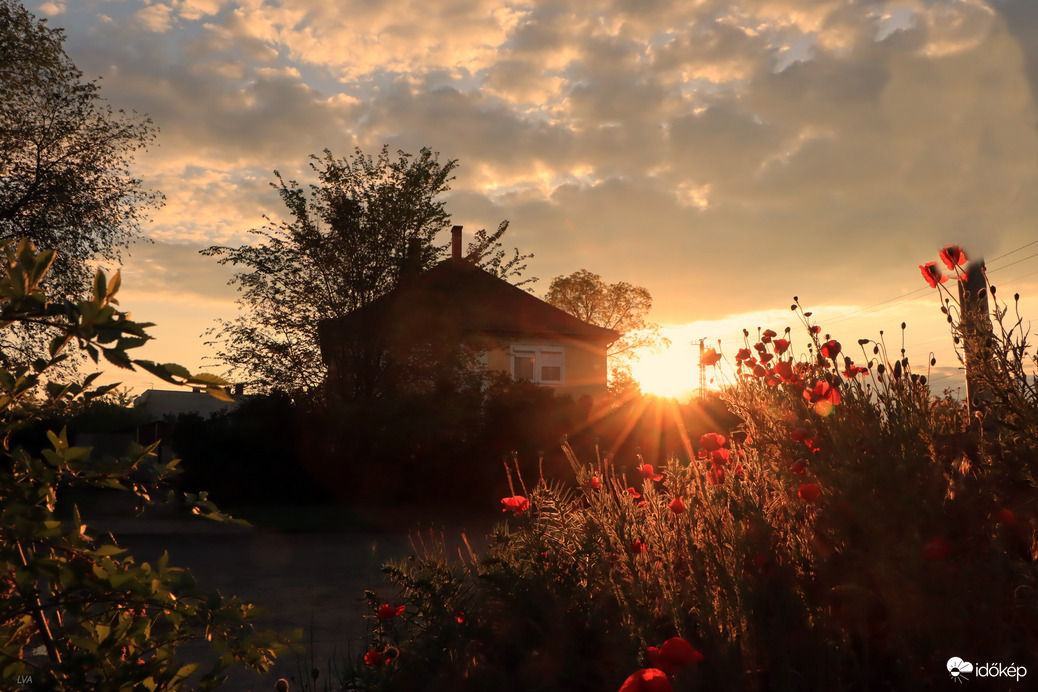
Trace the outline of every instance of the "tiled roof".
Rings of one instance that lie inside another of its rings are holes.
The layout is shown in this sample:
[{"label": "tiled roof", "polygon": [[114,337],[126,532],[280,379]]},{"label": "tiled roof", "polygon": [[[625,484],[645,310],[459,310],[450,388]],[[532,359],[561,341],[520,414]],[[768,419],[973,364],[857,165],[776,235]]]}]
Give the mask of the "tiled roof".
[{"label": "tiled roof", "polygon": [[402,283],[390,293],[342,318],[325,320],[319,325],[322,336],[334,333],[346,333],[388,324],[408,323],[410,332],[427,330],[431,333],[443,327],[445,332],[455,328],[464,333],[476,333],[503,337],[516,336],[549,338],[562,337],[607,345],[620,337],[618,332],[586,323],[462,259],[447,259],[428,271]]}]

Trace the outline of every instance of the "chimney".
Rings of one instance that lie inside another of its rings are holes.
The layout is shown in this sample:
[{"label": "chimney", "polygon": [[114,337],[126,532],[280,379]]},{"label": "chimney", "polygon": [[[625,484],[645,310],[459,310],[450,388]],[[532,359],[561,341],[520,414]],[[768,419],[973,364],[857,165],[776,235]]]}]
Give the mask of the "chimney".
[{"label": "chimney", "polygon": [[452,259],[456,261],[462,259],[462,226],[457,225],[452,227],[451,234],[452,232]]}]

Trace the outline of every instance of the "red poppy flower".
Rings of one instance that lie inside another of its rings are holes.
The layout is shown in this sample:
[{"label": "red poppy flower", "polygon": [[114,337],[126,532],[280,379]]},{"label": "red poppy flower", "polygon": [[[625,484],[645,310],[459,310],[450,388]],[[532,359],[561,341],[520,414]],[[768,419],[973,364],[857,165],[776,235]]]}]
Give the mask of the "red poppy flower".
[{"label": "red poppy flower", "polygon": [[628,487],[627,491],[635,500],[641,499],[642,495],[633,487]]},{"label": "red poppy flower", "polygon": [[923,558],[929,561],[940,561],[950,554],[953,546],[945,537],[937,537],[925,543],[922,549]]},{"label": "red poppy flower", "polygon": [[804,398],[808,400],[812,404],[824,401],[836,405],[840,403],[841,397],[838,390],[830,385],[829,383],[823,380],[816,383],[812,389],[804,391]]},{"label": "red poppy flower", "polygon": [[1014,513],[1009,508],[1002,508],[998,513],[999,522],[1007,526],[1017,526],[1018,521]]},{"label": "red poppy flower", "polygon": [[669,674],[673,674],[678,670],[701,661],[705,658],[703,654],[697,650],[688,642],[680,637],[674,637],[665,641],[659,648],[649,646],[647,652],[651,663],[657,668]]},{"label": "red poppy flower", "polygon": [[809,332],[813,335],[819,334],[821,331],[821,327],[817,325],[810,327]]},{"label": "red poppy flower", "polygon": [[374,667],[379,667],[385,662],[385,658],[382,652],[373,648],[364,654],[364,664]]},{"label": "red poppy flower", "polygon": [[804,472],[807,463],[803,460],[797,460],[792,464],[790,468],[791,472],[795,475],[802,475]]},{"label": "red poppy flower", "polygon": [[724,436],[717,433],[709,433],[701,436],[700,443],[701,448],[708,452],[720,449],[725,444],[726,440]]},{"label": "red poppy flower", "polygon": [[811,503],[818,499],[821,494],[820,489],[817,483],[804,483],[799,486],[798,495],[804,502]]},{"label": "red poppy flower", "polygon": [[655,481],[660,481],[663,477],[661,474],[655,473],[652,464],[644,463],[636,468],[636,469],[644,478]]},{"label": "red poppy flower", "polygon": [[868,368],[854,365],[852,364],[842,373],[846,378],[851,379],[855,377],[860,374],[864,374],[869,372]]},{"label": "red poppy flower", "polygon": [[790,381],[796,378],[795,377],[791,361],[780,361],[774,365],[774,371],[785,381]]},{"label": "red poppy flower", "polygon": [[669,509],[675,514],[681,514],[686,511],[686,507],[681,497],[674,497],[668,505]]},{"label": "red poppy flower", "polygon": [[772,343],[774,350],[777,355],[781,355],[789,348],[790,342],[785,339],[775,339]]},{"label": "red poppy flower", "polygon": [[715,349],[711,348],[704,351],[700,358],[701,365],[705,367],[716,366],[722,358],[721,354],[717,353]]},{"label": "red poppy flower", "polygon": [[748,348],[743,348],[738,351],[736,355],[736,361],[739,362],[748,359],[752,357],[752,351]]},{"label": "red poppy flower", "polygon": [[711,452],[710,457],[713,464],[717,466],[722,466],[727,463],[730,457],[730,450],[722,448]]},{"label": "red poppy flower", "polygon": [[771,353],[763,353],[760,357],[760,362],[763,364],[770,362],[775,356]]},{"label": "red poppy flower", "polygon": [[590,485],[592,489],[597,490],[601,489],[602,485],[600,480],[597,476],[593,476],[590,480]]},{"label": "red poppy flower", "polygon": [[766,352],[767,348],[764,342],[759,342],[754,345],[754,349],[759,353],[757,354],[762,354]]},{"label": "red poppy flower", "polygon": [[935,262],[931,261],[923,265],[918,265],[923,276],[931,288],[936,288],[939,284],[947,282],[947,278],[937,266]]},{"label": "red poppy flower", "polygon": [[949,270],[954,270],[955,267],[964,265],[967,260],[966,255],[961,247],[957,245],[949,245],[942,249],[938,254]]},{"label": "red poppy flower", "polygon": [[528,499],[523,496],[517,495],[512,497],[502,498],[501,501],[504,506],[503,511],[511,511],[516,514],[519,514],[529,509],[530,504]]},{"label": "red poppy flower", "polygon": [[758,378],[763,378],[768,374],[768,370],[760,364],[755,364],[753,370],[753,375]]},{"label": "red poppy flower", "polygon": [[456,611],[455,618],[458,624],[464,624],[466,621],[466,614],[462,611]]},{"label": "red poppy flower", "polygon": [[764,343],[770,343],[771,341],[777,334],[776,332],[770,329],[767,329],[762,333],[761,340]]},{"label": "red poppy flower", "polygon": [[673,692],[673,688],[667,676],[663,671],[656,668],[646,668],[637,671],[627,678],[622,685],[618,692]]},{"label": "red poppy flower", "polygon": [[631,543],[630,547],[630,551],[635,554],[645,553],[647,549],[646,546],[640,539],[637,539]]},{"label": "red poppy flower", "polygon": [[380,620],[387,620],[401,615],[405,611],[405,606],[402,605],[394,607],[387,603],[382,605],[377,612],[377,618]]},{"label": "red poppy flower", "polygon": [[841,344],[835,340],[830,340],[822,344],[820,351],[822,356],[826,358],[833,359],[837,357],[841,350]]}]

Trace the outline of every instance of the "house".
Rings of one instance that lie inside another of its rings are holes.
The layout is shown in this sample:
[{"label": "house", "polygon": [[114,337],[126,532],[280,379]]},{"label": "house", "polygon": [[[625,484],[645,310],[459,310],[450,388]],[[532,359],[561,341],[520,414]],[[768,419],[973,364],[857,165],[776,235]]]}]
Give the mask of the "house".
[{"label": "house", "polygon": [[[180,415],[193,414],[206,418],[234,410],[238,405],[238,401],[230,402],[217,399],[200,388],[194,388],[190,390],[166,390],[148,389],[136,398],[133,404],[140,421],[135,433],[136,442],[143,445],[149,445],[159,441],[160,446],[157,451],[160,461],[167,462],[174,457],[168,438],[171,423]],[[235,393],[241,395],[241,390],[236,388]]]},{"label": "house", "polygon": [[452,256],[424,273],[402,278],[396,289],[344,317],[323,320],[318,326],[322,354],[329,371],[329,382],[338,382],[358,359],[357,336],[364,335],[378,342],[366,355],[402,344],[413,354],[434,345],[468,349],[486,368],[506,373],[516,380],[527,380],[570,395],[599,397],[606,393],[606,348],[620,336],[618,332],[584,322],[489,273],[462,256],[461,226],[452,228]]}]

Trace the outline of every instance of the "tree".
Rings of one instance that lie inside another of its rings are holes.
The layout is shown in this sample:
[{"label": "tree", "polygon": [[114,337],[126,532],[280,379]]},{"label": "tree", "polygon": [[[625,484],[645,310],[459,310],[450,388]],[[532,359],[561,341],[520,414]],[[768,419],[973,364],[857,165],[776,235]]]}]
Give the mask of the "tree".
[{"label": "tree", "polygon": [[558,276],[553,279],[545,301],[590,324],[615,330],[621,333],[621,338],[612,344],[607,351],[611,389],[637,390],[630,372],[631,361],[638,359],[637,350],[669,345],[670,341],[661,335],[658,324],[648,322],[646,317],[652,306],[652,298],[647,289],[624,282],[606,284],[599,275],[583,269],[566,276]]},{"label": "tree", "polygon": [[[130,493],[141,507],[172,493],[166,484],[177,462],[160,463],[151,447],[136,446],[126,459],[95,458],[90,448],[70,446],[66,431],[46,429],[43,445],[25,435],[44,420],[103,397],[117,385],[91,387],[99,372],[66,384],[54,379],[54,370],[78,345],[96,362],[101,357],[124,369],[142,368],[172,384],[198,384],[225,398],[224,381],[210,375],[193,375],[175,364],[160,364],[131,357],[129,352],[147,343],[150,324],[135,322],[117,309],[118,273],[110,281],[98,270],[90,299],[51,299],[41,285],[56,262],[54,251],[38,252],[25,240],[16,247],[9,241],[0,247],[6,261],[0,280],[0,331],[25,323],[45,325],[57,335],[29,366],[0,367],[0,688],[69,691],[92,689],[181,690],[199,665],[186,662],[178,649],[191,641],[210,641],[218,660],[199,682],[196,689],[211,689],[223,682],[222,670],[237,662],[259,671],[268,670],[276,653],[285,650],[279,637],[253,628],[253,606],[200,590],[188,572],[168,565],[168,554],[151,563],[138,564],[112,539],[99,538],[82,520],[77,509],[62,501],[70,488]],[[187,498],[193,513],[228,521],[201,493]]]},{"label": "tree", "polygon": [[149,118],[114,110],[102,99],[97,81],[86,81],[63,50],[64,32],[50,28],[13,0],[0,0],[0,240],[28,239],[37,246],[57,250],[53,270],[48,277],[51,291],[67,296],[77,295],[89,286],[94,263],[119,263],[121,250],[140,237],[139,226],[146,208],[161,202],[161,196],[145,189],[129,171],[135,152],[144,149],[154,138],[156,132]]},{"label": "tree", "polygon": [[[404,276],[423,272],[444,257],[445,247],[433,244],[437,233],[450,228],[450,217],[438,197],[448,189],[457,160],[439,161],[438,154],[425,147],[416,156],[401,151],[393,159],[385,145],[374,159],[357,148],[351,157],[339,159],[326,149],[322,157],[312,156],[310,165],[318,180],[307,188],[276,173],[274,186],[289,212],[289,220],[269,220],[265,227],[251,231],[261,239],[258,244],[235,247],[213,246],[201,252],[219,258],[219,263],[243,268],[230,280],[242,294],[237,303],[241,314],[233,320],[224,320],[208,332],[219,359],[230,366],[233,377],[266,391],[282,391],[292,394],[315,394],[325,375],[316,328],[322,319],[343,316],[373,301],[395,287]],[[522,273],[526,257],[517,253],[508,261],[498,241],[508,226],[504,222],[493,235],[482,231],[469,247],[470,256],[503,279]],[[376,343],[358,345],[362,361],[376,361],[383,357]]]}]

